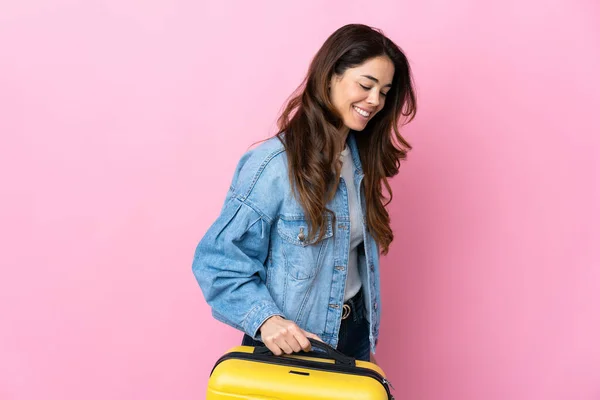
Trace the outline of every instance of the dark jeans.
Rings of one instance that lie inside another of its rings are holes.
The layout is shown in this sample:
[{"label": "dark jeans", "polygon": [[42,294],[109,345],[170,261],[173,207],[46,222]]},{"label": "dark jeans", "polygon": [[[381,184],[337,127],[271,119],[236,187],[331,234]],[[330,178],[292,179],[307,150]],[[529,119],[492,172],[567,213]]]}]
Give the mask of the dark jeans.
[{"label": "dark jeans", "polygon": [[[351,307],[351,311],[348,317],[342,320],[340,328],[337,350],[348,356],[352,357],[358,360],[369,361],[370,357],[369,323],[365,314],[364,302],[361,289],[361,291],[346,303]],[[265,346],[262,342],[253,340],[249,335],[245,334],[242,341],[242,345],[251,346]]]}]

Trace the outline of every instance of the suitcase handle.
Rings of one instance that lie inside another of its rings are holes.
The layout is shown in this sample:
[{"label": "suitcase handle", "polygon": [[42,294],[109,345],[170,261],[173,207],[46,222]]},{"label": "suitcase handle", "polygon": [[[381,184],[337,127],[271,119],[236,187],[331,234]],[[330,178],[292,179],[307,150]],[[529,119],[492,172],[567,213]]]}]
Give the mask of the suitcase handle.
[{"label": "suitcase handle", "polygon": [[[312,353],[320,356],[320,353],[314,351],[313,349],[321,350],[326,353],[328,359],[335,360],[336,364],[346,365],[351,366],[355,366],[355,359],[351,357],[347,356],[326,343],[311,338],[307,338],[311,344],[312,348],[309,354]],[[255,347],[254,354],[266,354],[273,355],[273,353],[265,346]]]},{"label": "suitcase handle", "polygon": [[[331,346],[326,343],[311,338],[307,338],[311,344],[312,347],[318,349],[325,351],[329,357],[329,358],[334,359],[337,363],[346,365],[355,366],[355,359],[351,357],[347,356]],[[313,350],[310,351],[313,352]]]}]

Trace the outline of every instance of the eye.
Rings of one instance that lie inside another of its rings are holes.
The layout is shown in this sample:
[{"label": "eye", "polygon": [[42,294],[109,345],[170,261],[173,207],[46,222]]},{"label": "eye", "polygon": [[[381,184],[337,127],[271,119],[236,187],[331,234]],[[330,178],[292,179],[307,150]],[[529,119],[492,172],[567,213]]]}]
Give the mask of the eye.
[{"label": "eye", "polygon": [[[359,86],[366,91],[368,91],[372,89],[372,87],[370,87],[363,85],[359,83]],[[387,95],[387,93],[381,92],[379,93],[384,97],[388,96]]]}]

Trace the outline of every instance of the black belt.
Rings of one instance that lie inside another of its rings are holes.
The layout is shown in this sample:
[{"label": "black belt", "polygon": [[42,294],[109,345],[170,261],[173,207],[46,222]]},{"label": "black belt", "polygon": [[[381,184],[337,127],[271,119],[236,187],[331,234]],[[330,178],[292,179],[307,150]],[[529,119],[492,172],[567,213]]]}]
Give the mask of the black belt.
[{"label": "black belt", "polygon": [[362,289],[353,297],[345,302],[343,306],[342,319],[343,320],[347,319],[351,314],[355,314],[353,316],[356,320],[361,319],[364,315],[364,308],[363,293]]}]

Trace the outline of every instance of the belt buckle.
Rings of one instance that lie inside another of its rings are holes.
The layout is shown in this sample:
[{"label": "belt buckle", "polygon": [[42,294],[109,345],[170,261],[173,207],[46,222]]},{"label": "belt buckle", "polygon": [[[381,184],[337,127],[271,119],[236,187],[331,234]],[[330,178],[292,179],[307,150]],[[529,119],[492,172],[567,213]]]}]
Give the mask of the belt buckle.
[{"label": "belt buckle", "polygon": [[343,306],[343,310],[342,319],[343,320],[347,319],[351,312],[351,308],[348,304],[344,304]]}]

